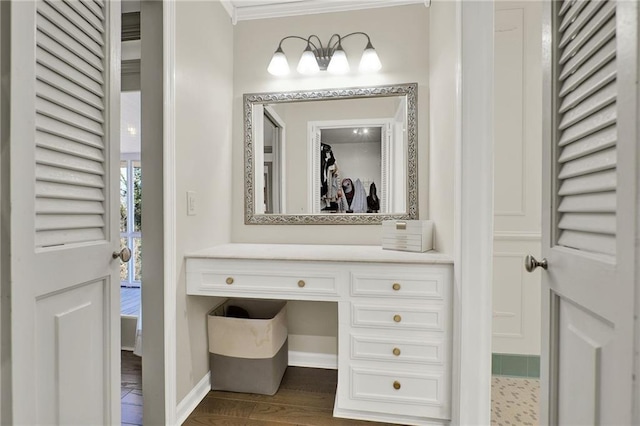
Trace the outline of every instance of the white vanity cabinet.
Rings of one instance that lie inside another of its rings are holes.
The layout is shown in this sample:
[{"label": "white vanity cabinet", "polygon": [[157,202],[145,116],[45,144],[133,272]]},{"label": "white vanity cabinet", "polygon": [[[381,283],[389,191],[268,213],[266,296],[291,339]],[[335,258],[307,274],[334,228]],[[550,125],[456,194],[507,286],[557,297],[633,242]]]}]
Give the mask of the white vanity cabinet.
[{"label": "white vanity cabinet", "polygon": [[433,264],[407,264],[386,263],[372,265],[352,264],[349,273],[349,301],[340,305],[339,313],[341,317],[339,335],[339,386],[336,402],[336,414],[341,416],[351,414],[363,419],[365,411],[368,419],[408,423],[406,417],[412,417],[418,425],[420,419],[450,419],[451,345],[451,265]]},{"label": "white vanity cabinet", "polygon": [[435,253],[410,253],[384,250],[374,246],[331,246],[244,244],[226,244],[187,256],[187,293],[194,295],[299,300],[334,301],[338,303],[339,326],[338,333],[338,384],[333,415],[339,417],[418,425],[449,423],[451,408],[452,298],[452,262],[449,257]]}]

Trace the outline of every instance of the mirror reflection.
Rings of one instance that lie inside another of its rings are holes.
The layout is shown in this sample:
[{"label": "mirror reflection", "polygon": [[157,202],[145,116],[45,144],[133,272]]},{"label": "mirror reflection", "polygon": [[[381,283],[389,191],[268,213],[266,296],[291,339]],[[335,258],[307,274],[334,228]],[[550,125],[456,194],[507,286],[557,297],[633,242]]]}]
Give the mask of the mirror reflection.
[{"label": "mirror reflection", "polygon": [[[394,86],[395,93],[389,91],[390,85],[366,90],[365,95],[354,96],[354,89],[313,92],[319,99],[309,99],[309,92],[245,95],[245,132],[246,176],[245,222],[252,223],[376,223],[388,218],[412,218],[417,216],[416,183],[408,177],[416,174],[415,85]],[[349,95],[339,96],[349,90]]]}]

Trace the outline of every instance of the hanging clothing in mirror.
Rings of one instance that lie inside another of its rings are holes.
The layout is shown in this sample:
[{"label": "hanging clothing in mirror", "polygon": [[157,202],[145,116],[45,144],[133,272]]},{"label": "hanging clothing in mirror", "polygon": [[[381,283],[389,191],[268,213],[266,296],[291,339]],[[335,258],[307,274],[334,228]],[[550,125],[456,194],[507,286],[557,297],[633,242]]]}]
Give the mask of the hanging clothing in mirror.
[{"label": "hanging clothing in mirror", "polygon": [[337,162],[330,145],[321,143],[321,209],[324,211],[338,211],[338,200],[339,178]]},{"label": "hanging clothing in mirror", "polygon": [[342,190],[342,195],[339,202],[339,211],[349,213],[365,213],[367,210],[367,196],[363,185],[360,179],[356,179],[355,184],[349,177],[342,180],[341,188]]},{"label": "hanging clothing in mirror", "polygon": [[367,204],[368,208],[367,213],[378,213],[380,209],[380,201],[377,195],[377,191],[376,186],[374,182],[372,182],[369,189],[369,194],[367,197]]}]

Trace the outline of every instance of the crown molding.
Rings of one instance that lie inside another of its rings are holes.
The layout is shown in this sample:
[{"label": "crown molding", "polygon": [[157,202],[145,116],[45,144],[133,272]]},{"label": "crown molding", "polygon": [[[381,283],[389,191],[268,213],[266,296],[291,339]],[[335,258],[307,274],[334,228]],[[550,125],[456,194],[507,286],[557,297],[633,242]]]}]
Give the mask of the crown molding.
[{"label": "crown molding", "polygon": [[221,0],[221,3],[231,18],[234,25],[238,21],[316,14],[348,11],[415,4],[423,4],[428,8],[432,0],[312,0],[269,2],[262,4],[254,4],[257,2],[244,2],[240,0]]}]

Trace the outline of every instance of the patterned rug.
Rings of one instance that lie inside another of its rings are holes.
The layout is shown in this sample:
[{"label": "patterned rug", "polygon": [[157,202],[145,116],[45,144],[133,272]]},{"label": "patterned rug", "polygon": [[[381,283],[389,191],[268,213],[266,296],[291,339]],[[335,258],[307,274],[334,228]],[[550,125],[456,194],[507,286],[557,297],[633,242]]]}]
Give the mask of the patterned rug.
[{"label": "patterned rug", "polygon": [[539,379],[492,376],[492,426],[501,426],[538,425]]}]

